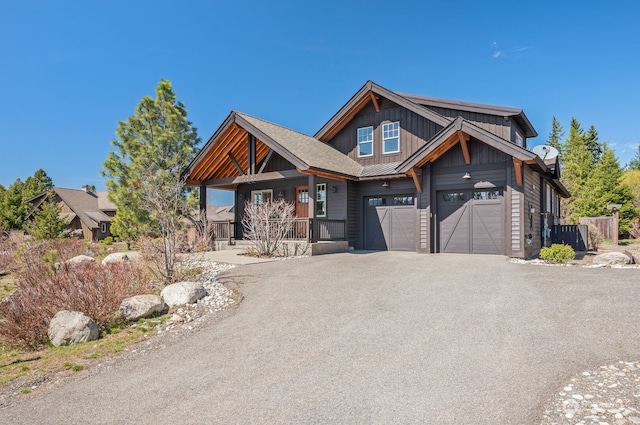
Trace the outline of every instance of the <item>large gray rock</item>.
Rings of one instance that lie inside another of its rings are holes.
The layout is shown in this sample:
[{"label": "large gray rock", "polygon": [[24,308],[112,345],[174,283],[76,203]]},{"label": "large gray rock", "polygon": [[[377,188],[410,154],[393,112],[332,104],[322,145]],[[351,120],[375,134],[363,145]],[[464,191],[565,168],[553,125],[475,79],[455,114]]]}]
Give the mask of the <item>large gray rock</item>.
[{"label": "large gray rock", "polygon": [[79,255],[77,256],[72,258],[65,262],[67,263],[74,264],[91,262],[95,262],[95,258],[85,255]]},{"label": "large gray rock", "polygon": [[122,301],[119,310],[121,317],[127,320],[132,321],[145,317],[148,317],[157,312],[161,312],[164,310],[165,306],[164,302],[161,296],[155,295],[136,295],[138,296],[129,297]]},{"label": "large gray rock", "polygon": [[100,337],[96,323],[92,319],[81,312],[61,310],[51,319],[48,330],[48,336],[54,346],[66,345],[80,343],[94,340]]},{"label": "large gray rock", "polygon": [[630,257],[623,253],[619,252],[609,252],[597,255],[593,258],[593,264],[614,265],[622,265],[631,264],[632,261]]},{"label": "large gray rock", "polygon": [[102,264],[103,266],[108,264],[117,263],[126,263],[130,262],[130,260],[129,256],[125,253],[111,253],[102,260]]},{"label": "large gray rock", "polygon": [[180,282],[166,286],[161,292],[161,295],[165,303],[170,307],[187,304],[191,304],[202,298],[206,295],[206,291],[203,285],[198,282]]}]

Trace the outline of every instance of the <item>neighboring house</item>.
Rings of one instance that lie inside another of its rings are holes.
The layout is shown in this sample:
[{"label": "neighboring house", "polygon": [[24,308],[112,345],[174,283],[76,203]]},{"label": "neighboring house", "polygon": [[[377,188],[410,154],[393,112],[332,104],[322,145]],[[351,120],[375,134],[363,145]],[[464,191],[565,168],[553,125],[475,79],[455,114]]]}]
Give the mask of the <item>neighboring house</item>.
[{"label": "neighboring house", "polygon": [[234,221],[235,217],[235,209],[234,205],[224,206],[218,206],[208,205],[206,209],[207,218],[211,221]]},{"label": "neighboring house", "polygon": [[[116,212],[116,207],[108,200],[106,191],[91,192],[85,185],[81,190],[54,187],[55,198],[52,200],[60,205],[61,211],[60,215],[68,222],[67,229],[70,233],[80,235],[87,241],[97,242],[111,235],[110,230],[111,222]],[[50,196],[48,191],[27,200],[34,205],[26,219],[30,218],[38,208]]]},{"label": "neighboring house", "polygon": [[[297,216],[309,219],[311,241],[328,240],[346,240],[353,249],[499,254],[516,257],[531,257],[537,255],[543,243],[550,244],[546,230],[559,219],[561,198],[570,196],[559,180],[559,167],[548,165],[527,147],[527,138],[538,136],[523,110],[396,93],[369,81],[312,137],[243,113],[232,111],[190,164],[186,172],[187,184],[200,187],[202,205],[206,205],[206,187],[235,190],[235,222],[241,221],[245,202],[258,203],[267,198],[282,198],[295,204]],[[236,238],[242,238],[242,229],[236,228]]]}]

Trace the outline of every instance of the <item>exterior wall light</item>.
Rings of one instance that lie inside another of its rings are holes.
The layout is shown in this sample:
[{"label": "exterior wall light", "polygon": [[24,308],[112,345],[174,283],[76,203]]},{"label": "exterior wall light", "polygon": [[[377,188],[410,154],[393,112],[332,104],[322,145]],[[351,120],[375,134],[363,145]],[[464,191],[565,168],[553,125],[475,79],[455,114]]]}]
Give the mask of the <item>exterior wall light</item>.
[{"label": "exterior wall light", "polygon": [[389,188],[390,186],[388,181],[384,181],[382,185],[383,188]]},{"label": "exterior wall light", "polygon": [[333,193],[337,193],[338,189],[337,186],[332,186],[331,188],[331,192]]},{"label": "exterior wall light", "polygon": [[471,176],[468,172],[464,174],[462,178],[466,180],[472,179],[471,178]]}]

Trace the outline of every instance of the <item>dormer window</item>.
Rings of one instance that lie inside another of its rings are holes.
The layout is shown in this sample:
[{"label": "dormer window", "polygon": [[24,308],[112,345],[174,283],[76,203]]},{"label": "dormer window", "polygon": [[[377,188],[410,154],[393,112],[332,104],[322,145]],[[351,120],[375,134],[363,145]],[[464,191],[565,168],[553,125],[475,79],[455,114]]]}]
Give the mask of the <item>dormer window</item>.
[{"label": "dormer window", "polygon": [[359,128],[357,130],[357,140],[358,148],[357,157],[368,157],[373,156],[373,129],[372,125],[367,127]]},{"label": "dormer window", "polygon": [[382,130],[383,136],[382,147],[383,149],[383,154],[397,153],[400,151],[399,136],[399,122],[384,123]]}]

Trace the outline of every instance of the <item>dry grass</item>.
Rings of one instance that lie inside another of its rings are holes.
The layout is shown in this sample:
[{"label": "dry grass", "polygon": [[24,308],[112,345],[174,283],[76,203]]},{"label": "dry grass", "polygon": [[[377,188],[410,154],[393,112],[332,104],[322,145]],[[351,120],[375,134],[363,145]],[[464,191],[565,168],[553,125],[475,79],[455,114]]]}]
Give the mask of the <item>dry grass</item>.
[{"label": "dry grass", "polygon": [[128,346],[139,342],[152,332],[151,329],[165,318],[145,319],[136,323],[137,328],[113,326],[107,330],[102,332],[100,340],[63,347],[56,347],[44,346],[37,350],[28,350],[18,347],[4,344],[0,344],[0,386],[7,384],[18,378],[30,378],[41,375],[49,376],[58,373],[65,375],[70,375],[90,366],[97,361],[103,361],[122,351]]}]

